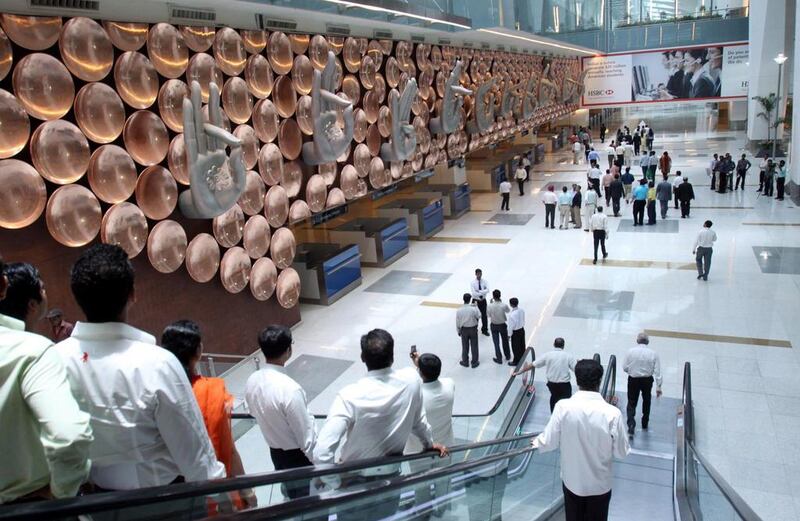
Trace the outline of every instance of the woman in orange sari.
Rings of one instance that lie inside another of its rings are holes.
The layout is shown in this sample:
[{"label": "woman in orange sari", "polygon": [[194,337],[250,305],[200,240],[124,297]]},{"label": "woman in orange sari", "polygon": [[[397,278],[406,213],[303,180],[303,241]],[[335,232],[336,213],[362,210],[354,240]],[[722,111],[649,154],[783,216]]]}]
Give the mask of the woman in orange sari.
[{"label": "woman in orange sari", "polygon": [[[162,334],[161,343],[162,347],[172,352],[183,366],[186,371],[205,423],[208,434],[216,453],[217,459],[225,465],[228,478],[243,475],[244,471],[240,456],[233,440],[230,417],[233,404],[233,396],[228,393],[223,379],[202,376],[197,371],[197,364],[201,358],[203,347],[199,326],[191,320],[179,320],[167,326]],[[238,497],[232,497],[235,507],[239,509],[256,506],[256,498],[252,490],[244,490],[238,492]]]}]

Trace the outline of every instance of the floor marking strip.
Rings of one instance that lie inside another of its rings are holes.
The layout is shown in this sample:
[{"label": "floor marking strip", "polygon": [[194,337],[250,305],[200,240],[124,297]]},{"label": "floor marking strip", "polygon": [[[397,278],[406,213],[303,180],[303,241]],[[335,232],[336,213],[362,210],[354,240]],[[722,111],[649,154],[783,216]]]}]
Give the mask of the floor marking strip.
[{"label": "floor marking strip", "polygon": [[423,306],[434,307],[449,308],[456,309],[460,308],[463,304],[459,303],[448,302],[429,301],[423,301],[419,304]]},{"label": "floor marking strip", "polygon": [[800,226],[800,223],[784,223],[764,222],[743,222],[742,225],[759,226]]},{"label": "floor marking strip", "polygon": [[[679,270],[696,270],[696,263],[684,263],[664,261],[627,260],[611,260],[607,259],[597,264],[598,266],[613,267],[638,268],[672,269]],[[579,265],[593,265],[593,259],[587,258],[582,258]]]},{"label": "floor marking strip", "polygon": [[512,239],[502,238],[490,238],[468,237],[447,237],[435,236],[428,239],[428,242],[466,243],[498,244],[507,244]]},{"label": "floor marking strip", "polygon": [[730,343],[769,347],[793,348],[791,342],[784,340],[731,336],[672,331],[645,329],[645,333],[651,336],[658,337],[693,340],[723,343]]}]

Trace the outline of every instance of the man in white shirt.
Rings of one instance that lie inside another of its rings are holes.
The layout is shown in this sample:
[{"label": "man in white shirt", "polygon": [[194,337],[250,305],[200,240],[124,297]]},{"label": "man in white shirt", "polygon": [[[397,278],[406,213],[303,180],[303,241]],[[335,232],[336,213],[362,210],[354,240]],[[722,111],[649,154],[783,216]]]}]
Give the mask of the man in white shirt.
[{"label": "man in white shirt", "polygon": [[614,162],[616,158],[616,151],[615,142],[612,140],[606,150],[608,161],[608,168],[612,168],[611,167]]},{"label": "man in white shirt", "polygon": [[482,269],[475,269],[475,279],[472,280],[470,289],[473,303],[476,303],[481,315],[481,333],[486,336],[489,336],[488,325],[486,296],[489,292],[488,282],[482,278]]},{"label": "man in white shirt", "polygon": [[[392,369],[394,341],[390,334],[383,330],[375,329],[361,337],[361,358],[368,370],[367,376],[341,389],[333,401],[326,421],[319,434],[312,458],[316,464],[328,464],[337,463],[335,457],[338,447],[341,453],[338,462],[345,463],[363,459],[401,455],[409,437],[413,433],[421,442],[423,449],[437,451],[441,457],[447,456],[447,447],[434,442],[431,428],[426,419],[420,380],[416,377],[407,378]],[[399,490],[396,498],[388,498],[372,506],[367,513],[362,505],[358,505],[356,511],[348,513],[343,519],[379,519],[392,516],[397,510],[399,499]],[[343,480],[342,485],[346,487],[361,484],[396,473],[394,465],[388,465],[383,474],[377,469],[369,475],[361,475]]]},{"label": "man in white shirt", "polygon": [[706,220],[702,229],[697,236],[692,253],[696,255],[696,265],[698,273],[697,280],[702,279],[707,282],[710,269],[711,259],[713,251],[713,244],[717,238],[716,233],[711,228],[713,224],[711,220]]},{"label": "man in white shirt", "polygon": [[550,408],[552,413],[557,402],[561,400],[570,398],[572,394],[572,387],[570,381],[570,371],[574,371],[576,362],[577,362],[574,356],[564,351],[565,342],[563,338],[559,337],[554,340],[554,350],[546,353],[540,358],[531,363],[526,363],[521,370],[512,373],[513,377],[535,368],[546,367],[546,376],[547,386],[551,394],[550,399]]},{"label": "man in white shirt", "polygon": [[181,481],[199,481],[226,477],[225,467],[217,459],[185,370],[172,353],[156,345],[154,337],[125,323],[134,300],[134,270],[124,250],[115,245],[97,244],[84,252],[73,265],[71,273],[71,290],[88,321],[76,323],[72,336],[55,346],[64,361],[72,390],[82,410],[89,413],[95,438],[90,448],[92,464],[91,480],[99,490],[125,490],[164,485]]},{"label": "man in white shirt", "polygon": [[672,185],[674,197],[674,208],[677,209],[679,208],[679,202],[677,192],[677,188],[683,183],[683,179],[682,172],[678,169],[675,176],[672,181]]},{"label": "man in white shirt", "polygon": [[594,214],[597,206],[598,195],[590,186],[586,193],[585,197],[584,208],[584,215],[583,222],[585,227],[584,230],[589,231],[590,222],[591,218]]},{"label": "man in white shirt", "polygon": [[[498,364],[503,364],[503,354],[506,361],[510,361],[511,357],[509,345],[509,338],[507,324],[507,315],[510,311],[510,307],[501,300],[501,291],[496,289],[492,293],[492,300],[488,305],[487,312],[490,323],[490,329],[495,351],[495,356],[493,361]],[[501,355],[500,342],[502,339],[502,353]]]},{"label": "man in white shirt", "polygon": [[516,367],[519,363],[524,353],[526,340],[524,327],[525,325],[525,314],[523,310],[517,306],[520,304],[517,298],[511,298],[509,301],[511,308],[507,318],[507,324],[508,328],[511,332],[511,347],[513,355],[513,359],[508,365]]},{"label": "man in white shirt", "polygon": [[515,173],[515,177],[518,185],[519,191],[519,195],[522,196],[524,195],[524,182],[527,176],[526,170],[522,166],[521,164],[518,164]]},{"label": "man in white shirt", "polygon": [[560,448],[562,486],[564,495],[566,521],[607,521],[613,479],[613,458],[624,458],[631,450],[625,434],[621,412],[615,407],[605,402],[599,391],[603,373],[602,365],[593,360],[579,360],[574,368],[579,391],[570,398],[558,402],[544,431],[530,443],[544,453]]},{"label": "man in white shirt", "polygon": [[80,410],[69,387],[63,364],[48,338],[25,331],[27,325],[41,320],[47,311],[47,295],[37,270],[28,263],[16,263],[9,268],[0,260],[0,396],[0,424],[4,433],[0,438],[0,452],[4,460],[0,474],[0,504],[76,496],[81,484],[88,478],[90,469],[89,448],[92,438],[89,416]]},{"label": "man in white shirt", "polygon": [[580,141],[576,141],[572,144],[573,158],[573,164],[576,165],[580,164],[580,162],[583,150],[583,146]]},{"label": "man in white shirt", "polygon": [[593,235],[593,247],[594,257],[593,264],[597,264],[598,245],[600,244],[603,256],[603,260],[607,258],[608,254],[606,250],[605,243],[608,231],[608,218],[603,212],[603,207],[597,207],[595,214],[591,217],[589,225],[591,231]]},{"label": "man in white shirt", "polygon": [[591,188],[597,193],[598,197],[601,196],[600,189],[600,182],[602,173],[598,166],[596,162],[593,162],[587,174],[587,178],[589,182]]},{"label": "man in white shirt", "polygon": [[[309,414],[306,395],[301,386],[286,374],[285,366],[292,355],[292,337],[290,328],[280,325],[271,325],[260,332],[258,340],[260,348],[266,360],[266,366],[253,374],[247,380],[245,390],[245,398],[248,409],[255,419],[270,450],[270,454],[275,470],[282,470],[310,466],[313,448],[316,438],[313,415]],[[308,485],[304,483],[294,483],[286,488],[287,496],[291,499],[308,495]]]},{"label": "man in white shirt", "polygon": [[503,178],[499,186],[499,192],[501,196],[501,211],[503,210],[510,211],[509,203],[510,199],[511,184],[507,178]]},{"label": "man in white shirt", "polygon": [[545,212],[546,220],[545,227],[549,227],[554,230],[555,213],[555,209],[558,202],[558,196],[554,192],[554,185],[549,185],[546,191],[542,195],[542,201],[545,206]]},{"label": "man in white shirt", "polygon": [[471,351],[472,359],[472,368],[478,367],[479,363],[478,338],[478,323],[481,315],[471,294],[465,293],[463,296],[463,305],[457,310],[456,317],[456,327],[457,333],[461,340],[462,350],[462,355],[460,365],[466,367],[470,366],[469,356]]},{"label": "man in white shirt", "polygon": [[641,425],[643,430],[648,430],[652,387],[655,380],[657,398],[662,395],[662,378],[659,354],[649,347],[649,338],[647,334],[642,332],[637,335],[637,346],[629,350],[624,359],[623,368],[624,372],[628,374],[628,392],[627,415],[628,435],[633,437],[636,423],[635,418],[640,392],[643,403]]},{"label": "man in white shirt", "polygon": [[623,143],[619,143],[615,148],[616,162],[620,167],[624,164],[625,146]]},{"label": "man in white shirt", "polygon": [[559,229],[569,229],[569,221],[571,212],[571,208],[573,196],[569,192],[567,186],[564,186],[558,197],[559,209]]}]

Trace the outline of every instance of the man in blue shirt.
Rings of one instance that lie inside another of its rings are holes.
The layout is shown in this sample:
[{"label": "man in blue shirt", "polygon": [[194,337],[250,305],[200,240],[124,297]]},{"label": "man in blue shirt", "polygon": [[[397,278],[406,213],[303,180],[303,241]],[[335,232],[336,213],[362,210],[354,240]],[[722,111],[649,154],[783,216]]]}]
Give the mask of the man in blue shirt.
[{"label": "man in blue shirt", "polygon": [[624,197],[627,205],[629,204],[631,199],[632,193],[632,186],[635,180],[634,176],[630,172],[630,167],[626,167],[625,170],[620,179],[623,185]]},{"label": "man in blue shirt", "polygon": [[646,203],[648,188],[646,179],[641,179],[638,186],[634,189],[633,194],[634,199],[633,214],[634,226],[643,225],[644,214]]},{"label": "man in blue shirt", "polygon": [[594,147],[591,147],[589,152],[588,153],[587,159],[590,163],[594,161],[599,163],[600,157],[599,152],[595,151]]},{"label": "man in blue shirt", "polygon": [[561,193],[558,198],[560,217],[560,224],[559,229],[569,229],[569,221],[571,212],[571,208],[573,196],[568,191],[567,186],[564,186]]}]

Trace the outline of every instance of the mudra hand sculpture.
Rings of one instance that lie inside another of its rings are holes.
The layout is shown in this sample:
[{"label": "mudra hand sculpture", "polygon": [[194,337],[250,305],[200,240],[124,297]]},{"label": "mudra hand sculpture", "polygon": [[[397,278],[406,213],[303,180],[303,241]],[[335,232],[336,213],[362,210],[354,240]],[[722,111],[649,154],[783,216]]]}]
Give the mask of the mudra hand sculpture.
[{"label": "mudra hand sculpture", "polygon": [[539,80],[539,105],[543,107],[552,103],[553,99],[558,90],[554,82],[549,77],[550,65],[548,64],[545,68]]},{"label": "mudra hand sculpture", "polygon": [[514,85],[508,85],[505,90],[501,102],[501,115],[505,117],[509,117],[513,116],[518,117],[520,114],[519,108],[520,104],[519,101],[520,97],[519,92],[523,85],[522,81],[518,84]]},{"label": "mudra hand sculpture", "polygon": [[582,71],[576,80],[569,77],[565,78],[564,83],[564,95],[562,101],[568,103],[578,103],[584,92],[584,82],[587,71]]},{"label": "mudra hand sculpture", "polygon": [[418,92],[418,88],[415,79],[410,79],[407,83],[401,96],[394,88],[389,94],[392,120],[391,140],[381,146],[381,157],[384,162],[405,160],[414,153],[417,141],[415,127],[408,123],[412,104]]},{"label": "mudra hand sculpture", "polygon": [[[312,84],[312,101],[311,106],[314,129],[313,141],[305,143],[302,150],[303,160],[307,165],[317,165],[334,161],[343,154],[352,140],[354,127],[353,106],[351,102],[338,96],[334,92],[336,88],[336,70],[334,53],[329,50],[327,63],[323,71],[314,70]],[[337,122],[337,109],[343,109],[344,129],[340,128]]]},{"label": "mudra hand sculpture", "polygon": [[496,82],[494,78],[484,83],[477,89],[475,96],[474,119],[469,122],[468,129],[471,134],[483,133],[489,130],[494,121],[495,104],[494,103],[494,94],[490,94],[486,100],[487,94]]},{"label": "mudra hand sculpture", "polygon": [[[220,92],[218,86],[213,82],[209,84],[208,123],[204,121],[202,110],[201,88],[198,82],[191,82],[191,99],[183,98],[184,137],[190,182],[190,188],[181,193],[179,200],[180,211],[188,218],[199,219],[213,218],[224,213],[234,205],[246,188],[246,174],[242,153],[241,140],[221,127],[222,121],[220,105]],[[231,148],[230,157],[226,151],[227,146]]]},{"label": "mudra hand sculpture", "polygon": [[435,134],[449,134],[457,130],[460,123],[460,115],[459,111],[463,103],[463,96],[472,94],[472,91],[459,85],[463,65],[462,61],[457,61],[446,83],[442,106],[442,113],[437,117],[430,119],[429,127],[431,132]]},{"label": "mudra hand sculpture", "polygon": [[527,119],[532,116],[538,107],[538,99],[536,89],[538,85],[538,80],[535,76],[531,76],[528,81],[523,93],[522,114],[523,119]]}]

